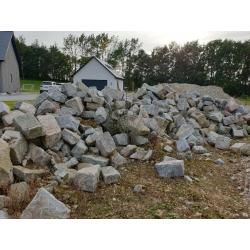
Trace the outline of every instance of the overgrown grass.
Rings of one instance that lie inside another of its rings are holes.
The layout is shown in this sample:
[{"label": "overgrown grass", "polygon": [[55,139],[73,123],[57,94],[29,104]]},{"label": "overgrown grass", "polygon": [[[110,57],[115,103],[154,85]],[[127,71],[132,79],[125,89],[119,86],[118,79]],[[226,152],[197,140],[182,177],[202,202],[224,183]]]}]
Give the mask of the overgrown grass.
[{"label": "overgrown grass", "polygon": [[21,80],[21,91],[24,92],[39,92],[40,90],[40,88],[41,80],[33,80],[23,79],[25,80]]}]

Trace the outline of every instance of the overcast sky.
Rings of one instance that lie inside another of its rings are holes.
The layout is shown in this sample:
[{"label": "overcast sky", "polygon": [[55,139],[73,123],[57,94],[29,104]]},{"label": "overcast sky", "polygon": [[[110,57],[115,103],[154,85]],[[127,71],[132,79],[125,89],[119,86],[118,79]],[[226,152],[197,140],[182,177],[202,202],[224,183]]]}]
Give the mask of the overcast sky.
[{"label": "overcast sky", "polygon": [[[170,31],[162,32],[142,31],[144,32],[126,31],[101,31],[106,32],[111,35],[115,35],[122,39],[136,37],[134,38],[139,38],[142,43],[145,50],[149,52],[155,47],[164,45],[170,43],[171,41],[175,41],[180,44],[182,44],[188,41],[197,40],[201,43],[205,43],[212,40],[217,39],[225,39],[242,40],[242,41],[250,39],[250,31],[232,31],[220,32],[218,31],[214,32],[192,31],[180,31],[176,32]],[[30,44],[36,39],[41,43],[48,46],[56,43],[59,47],[63,47],[63,38],[70,34],[78,35],[82,33],[82,31],[47,31],[16,31],[15,34],[17,37],[21,35],[25,38],[27,43]],[[94,33],[102,33],[96,31],[94,32],[88,31],[87,34]]]}]

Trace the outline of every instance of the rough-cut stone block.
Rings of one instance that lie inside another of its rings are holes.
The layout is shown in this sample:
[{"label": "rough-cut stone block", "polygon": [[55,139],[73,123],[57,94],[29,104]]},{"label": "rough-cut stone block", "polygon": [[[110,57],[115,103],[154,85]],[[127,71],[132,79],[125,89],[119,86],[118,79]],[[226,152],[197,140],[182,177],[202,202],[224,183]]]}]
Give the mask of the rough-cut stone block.
[{"label": "rough-cut stone block", "polygon": [[120,154],[124,156],[124,157],[128,157],[136,151],[137,147],[136,145],[127,145],[127,146],[123,148],[120,152]]},{"label": "rough-cut stone block", "polygon": [[35,139],[44,135],[44,132],[42,126],[35,117],[34,115],[28,113],[21,116],[16,117],[13,119],[15,127],[22,132],[27,139]]},{"label": "rough-cut stone block", "polygon": [[182,160],[168,160],[170,161],[165,161],[158,163],[155,164],[155,168],[157,172],[160,177],[183,177],[184,175],[184,161]]},{"label": "rough-cut stone block", "polygon": [[116,169],[111,166],[109,166],[101,168],[102,177],[105,183],[106,184],[110,184],[118,182],[119,178],[120,178],[120,174]]},{"label": "rough-cut stone block", "polygon": [[126,158],[125,158],[117,152],[115,152],[111,157],[111,162],[113,166],[118,167],[119,167],[127,163],[127,162]]},{"label": "rough-cut stone block", "polygon": [[10,111],[9,106],[8,108],[8,104],[7,106],[4,102],[0,102],[0,117],[2,117],[4,115],[9,113]]},{"label": "rough-cut stone block", "polygon": [[74,145],[78,143],[80,139],[80,136],[77,134],[73,132],[68,129],[64,129],[62,132],[62,136],[63,140],[70,144],[70,145]]},{"label": "rough-cut stone block", "polygon": [[119,133],[121,134],[117,134],[113,136],[114,142],[115,140],[116,145],[121,146],[125,146],[129,144],[129,139],[128,134],[124,133]]},{"label": "rough-cut stone block", "polygon": [[116,146],[114,141],[112,137],[109,132],[105,132],[98,137],[96,141],[96,146],[100,151],[102,156],[107,157],[111,155],[114,151],[116,148]]},{"label": "rough-cut stone block", "polygon": [[32,104],[24,102],[19,102],[21,103],[17,103],[15,109],[17,109],[23,112],[24,113],[29,113],[34,115],[36,111],[36,109]]},{"label": "rough-cut stone block", "polygon": [[96,165],[92,167],[90,167],[82,168],[82,169],[78,171],[75,177],[74,181],[74,185],[79,189],[83,191],[92,192],[94,192],[96,189],[97,185],[99,181],[100,170],[101,170],[100,166]]},{"label": "rough-cut stone block", "polygon": [[38,108],[36,112],[37,115],[44,115],[48,113],[55,113],[57,110],[57,108],[54,102],[47,100],[45,100],[45,102],[44,100]]},{"label": "rough-cut stone block", "polygon": [[193,146],[192,151],[196,154],[203,154],[208,152],[207,149],[202,146],[196,145],[198,146]]},{"label": "rough-cut stone block", "polygon": [[40,147],[36,146],[36,145],[32,143],[30,144],[29,145],[29,149],[31,160],[36,164],[42,166],[47,166],[49,163],[51,159],[51,156],[45,151]]},{"label": "rough-cut stone block", "polygon": [[53,147],[56,144],[60,141],[61,137],[61,130],[54,116],[49,114],[47,115],[42,115],[37,117],[37,118],[41,124],[45,134],[44,140],[43,141],[45,146],[49,148]]},{"label": "rough-cut stone block", "polygon": [[61,128],[61,129],[65,128],[69,129],[73,131],[78,131],[78,126],[79,128],[80,121],[74,118],[73,116],[69,115],[64,115],[62,116],[56,116],[56,121],[57,119],[58,124]]},{"label": "rough-cut stone block", "polygon": [[109,162],[109,159],[106,158],[101,156],[96,155],[86,154],[81,157],[81,162],[94,164],[95,165],[100,165],[102,167],[107,166]]},{"label": "rough-cut stone block", "polygon": [[55,88],[50,88],[48,92],[48,96],[55,101],[61,103],[65,103],[66,99],[67,101],[67,96],[65,95]]},{"label": "rough-cut stone block", "polygon": [[240,152],[241,148],[241,147],[246,145],[246,143],[234,143],[230,148],[231,151],[236,153]]},{"label": "rough-cut stone block", "polygon": [[95,113],[94,120],[95,118],[96,123],[100,124],[105,122],[107,119],[107,113],[105,109],[106,108],[101,107],[97,108],[97,109]]},{"label": "rough-cut stone block", "polygon": [[228,137],[219,135],[216,139],[215,148],[216,148],[220,149],[225,150],[229,149],[231,143],[231,139]]},{"label": "rough-cut stone block", "polygon": [[83,140],[79,140],[77,144],[75,145],[71,151],[71,153],[75,158],[80,159],[81,159],[82,155],[86,153],[88,149],[88,148]]},{"label": "rough-cut stone block", "polygon": [[24,115],[24,113],[18,110],[13,110],[15,111],[12,111],[9,113],[3,116],[2,119],[4,126],[12,126],[13,124],[13,120],[16,116],[17,117],[21,115]]},{"label": "rough-cut stone block", "polygon": [[76,115],[81,115],[84,109],[84,105],[83,107],[82,101],[80,97],[75,97],[65,102],[65,105],[68,107],[72,108],[74,111],[75,109]]},{"label": "rough-cut stone block", "polygon": [[70,209],[65,206],[62,202],[58,200],[50,193],[44,188],[40,188],[33,199],[27,207],[26,207],[21,216],[21,219],[66,219],[70,217]]},{"label": "rough-cut stone block", "polygon": [[177,140],[176,143],[176,148],[178,152],[184,152],[189,150],[190,148],[188,143],[186,139],[180,138],[182,139]]}]

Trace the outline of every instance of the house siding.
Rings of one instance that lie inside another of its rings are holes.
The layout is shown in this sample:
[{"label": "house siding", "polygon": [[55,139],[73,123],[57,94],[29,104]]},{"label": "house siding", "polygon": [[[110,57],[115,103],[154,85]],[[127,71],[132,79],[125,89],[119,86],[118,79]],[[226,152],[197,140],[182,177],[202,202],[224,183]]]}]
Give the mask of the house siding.
[{"label": "house siding", "polygon": [[[114,89],[118,89],[118,87],[120,84],[122,88],[123,87],[123,81],[116,78],[102,65],[94,58],[91,60],[81,69],[73,76],[73,83],[82,82],[82,79],[97,80],[107,80],[107,86],[108,86]],[[122,83],[122,84],[118,82],[121,81]]]},{"label": "house siding", "polygon": [[10,93],[17,92],[20,90],[20,82],[19,67],[14,50],[12,43],[10,43],[6,53],[6,57],[4,61],[0,63],[0,91],[1,93],[10,92]]}]

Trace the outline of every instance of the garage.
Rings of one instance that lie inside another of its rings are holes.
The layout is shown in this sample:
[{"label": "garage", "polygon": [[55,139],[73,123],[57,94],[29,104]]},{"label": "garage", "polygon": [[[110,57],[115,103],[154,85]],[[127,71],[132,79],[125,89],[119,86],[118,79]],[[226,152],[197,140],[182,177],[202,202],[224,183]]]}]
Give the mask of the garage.
[{"label": "garage", "polygon": [[107,80],[98,80],[86,79],[82,79],[82,81],[86,86],[91,87],[95,87],[99,90],[101,90],[107,86]]},{"label": "garage", "polygon": [[123,89],[123,83],[124,79],[121,72],[119,72],[106,62],[94,56],[90,58],[88,62],[77,70],[72,77],[73,79],[73,83],[79,83],[81,82],[85,84],[89,87],[95,87],[99,90],[101,90],[107,86],[113,89],[116,89],[122,91]]}]

